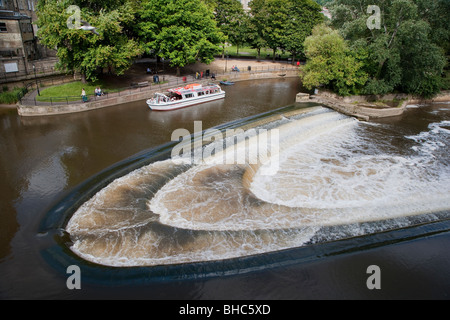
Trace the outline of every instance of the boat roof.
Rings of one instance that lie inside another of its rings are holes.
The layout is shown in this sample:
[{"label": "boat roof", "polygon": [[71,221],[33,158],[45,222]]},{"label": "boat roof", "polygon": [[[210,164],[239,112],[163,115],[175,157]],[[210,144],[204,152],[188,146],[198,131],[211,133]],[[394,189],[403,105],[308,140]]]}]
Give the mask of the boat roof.
[{"label": "boat roof", "polygon": [[179,94],[198,91],[205,89],[211,88],[213,87],[217,88],[218,86],[215,84],[211,84],[204,86],[203,86],[200,84],[194,83],[196,84],[189,84],[183,87],[168,89],[168,92]]}]

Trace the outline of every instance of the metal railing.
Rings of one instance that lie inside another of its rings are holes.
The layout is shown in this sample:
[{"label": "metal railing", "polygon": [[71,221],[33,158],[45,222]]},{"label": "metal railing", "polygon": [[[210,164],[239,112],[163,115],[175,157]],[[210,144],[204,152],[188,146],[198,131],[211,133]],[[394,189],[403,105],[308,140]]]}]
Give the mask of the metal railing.
[{"label": "metal railing", "polygon": [[[238,67],[240,71],[229,71],[231,67],[226,70],[204,70],[203,77],[201,72],[194,74],[186,75],[178,77],[163,74],[159,75],[159,82],[146,81],[133,83],[127,87],[111,90],[104,91],[102,96],[98,96],[93,93],[87,95],[89,102],[139,93],[144,92],[148,92],[167,89],[201,81],[206,82],[212,81],[213,74],[216,81],[225,80],[233,80],[233,78],[237,78],[240,73],[251,73],[280,72],[298,70],[298,67],[288,65],[287,67],[273,66],[245,67],[245,68]],[[81,94],[78,96],[52,97],[38,97],[35,95],[24,97],[22,96],[19,100],[22,105],[32,105],[37,106],[71,104],[78,104],[82,102]],[[36,85],[30,81],[28,91]],[[38,85],[41,87],[41,83]]]},{"label": "metal railing", "polygon": [[8,73],[4,72],[0,72],[0,83],[6,83],[18,81],[35,79],[35,78],[48,76],[53,75],[58,75],[66,73],[59,70],[54,67],[37,67],[35,70],[29,66],[27,70],[20,70],[16,72],[12,72]]}]

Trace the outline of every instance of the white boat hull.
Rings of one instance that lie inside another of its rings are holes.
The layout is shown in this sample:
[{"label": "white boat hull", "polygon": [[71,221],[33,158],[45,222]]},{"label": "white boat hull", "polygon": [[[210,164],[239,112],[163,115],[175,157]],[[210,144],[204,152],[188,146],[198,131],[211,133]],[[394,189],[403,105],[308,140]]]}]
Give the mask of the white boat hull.
[{"label": "white boat hull", "polygon": [[194,105],[212,101],[221,99],[225,97],[225,92],[222,92],[211,94],[207,96],[196,97],[185,99],[173,101],[162,103],[155,103],[151,101],[151,99],[147,100],[147,104],[151,110],[160,111],[165,111],[178,109],[188,107]]}]

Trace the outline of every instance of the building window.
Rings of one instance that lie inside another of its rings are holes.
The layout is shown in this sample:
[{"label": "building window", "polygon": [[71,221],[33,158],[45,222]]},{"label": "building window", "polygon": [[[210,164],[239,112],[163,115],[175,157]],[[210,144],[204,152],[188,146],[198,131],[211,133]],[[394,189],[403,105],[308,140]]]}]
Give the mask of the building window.
[{"label": "building window", "polygon": [[0,21],[0,32],[7,32],[7,30],[6,23],[1,23]]}]

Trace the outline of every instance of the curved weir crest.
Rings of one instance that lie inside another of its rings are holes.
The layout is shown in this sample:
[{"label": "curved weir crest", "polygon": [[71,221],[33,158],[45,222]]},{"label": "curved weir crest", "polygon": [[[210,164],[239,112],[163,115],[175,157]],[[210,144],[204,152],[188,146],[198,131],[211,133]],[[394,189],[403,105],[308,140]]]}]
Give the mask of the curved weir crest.
[{"label": "curved weir crest", "polygon": [[[71,250],[86,260],[108,266],[149,266],[229,259],[298,247],[321,238],[328,240],[334,235],[323,234],[324,227],[355,225],[377,220],[374,228],[363,232],[376,232],[388,228],[404,226],[406,217],[450,209],[449,189],[450,175],[447,165],[436,160],[435,153],[440,152],[449,144],[445,124],[434,124],[420,136],[406,136],[406,140],[418,143],[410,154],[388,153],[364,137],[364,133],[369,125],[322,107],[300,109],[287,117],[257,125],[267,131],[239,132],[245,136],[241,139],[234,136],[215,141],[203,148],[213,147],[214,151],[199,164],[189,164],[169,159],[149,164],[115,180],[83,204],[73,215],[66,227],[72,241]],[[239,153],[260,142],[263,134],[273,132],[277,132],[277,139],[268,142],[278,148],[267,147],[255,163],[233,163]],[[347,230],[347,234],[361,234],[361,229]],[[276,170],[263,170],[276,164]]]}]

